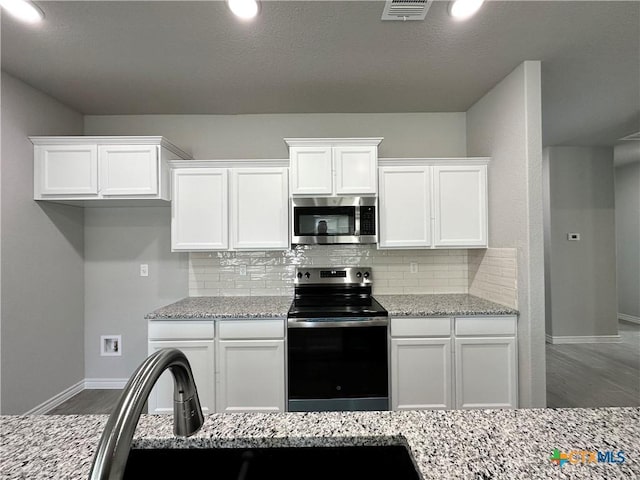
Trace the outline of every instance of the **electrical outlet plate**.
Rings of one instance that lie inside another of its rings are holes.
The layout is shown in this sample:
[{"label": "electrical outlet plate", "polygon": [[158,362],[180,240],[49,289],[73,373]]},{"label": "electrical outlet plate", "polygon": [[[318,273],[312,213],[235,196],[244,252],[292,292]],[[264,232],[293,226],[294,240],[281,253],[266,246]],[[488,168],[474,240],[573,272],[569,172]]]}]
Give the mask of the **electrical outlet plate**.
[{"label": "electrical outlet plate", "polygon": [[246,276],[247,274],[247,265],[239,265],[238,272],[240,276]]},{"label": "electrical outlet plate", "polygon": [[578,233],[567,233],[567,240],[572,241],[580,241],[580,234]]},{"label": "electrical outlet plate", "polygon": [[122,335],[104,335],[100,337],[100,346],[101,356],[122,356]]},{"label": "electrical outlet plate", "polygon": [[417,273],[418,271],[418,263],[416,262],[410,262],[409,267],[410,265],[410,273]]},{"label": "electrical outlet plate", "polygon": [[140,264],[140,276],[143,277],[148,277],[149,275],[149,273],[148,264]]}]

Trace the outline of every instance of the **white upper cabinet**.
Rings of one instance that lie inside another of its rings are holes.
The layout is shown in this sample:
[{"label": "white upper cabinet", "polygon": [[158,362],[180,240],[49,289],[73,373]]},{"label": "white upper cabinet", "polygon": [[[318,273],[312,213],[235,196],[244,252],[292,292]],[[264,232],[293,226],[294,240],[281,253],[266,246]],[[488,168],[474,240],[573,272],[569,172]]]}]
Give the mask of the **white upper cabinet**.
[{"label": "white upper cabinet", "polygon": [[288,224],[288,177],[286,168],[237,168],[231,170],[231,231],[232,249],[286,249],[289,245]]},{"label": "white upper cabinet", "polygon": [[100,194],[107,196],[134,195],[154,195],[158,194],[159,154],[159,147],[151,145],[102,145],[97,148],[100,167]]},{"label": "white upper cabinet", "polygon": [[383,159],[379,171],[379,226],[379,248],[484,248],[488,246],[487,224],[488,220],[487,189],[487,163],[490,159]]},{"label": "white upper cabinet", "polygon": [[487,247],[487,165],[471,165],[469,166],[433,166],[434,183],[434,208],[435,214],[434,237],[434,245],[442,247],[466,247],[470,246]]},{"label": "white upper cabinet", "polygon": [[377,191],[377,150],[382,138],[362,138],[328,139],[320,138],[316,139],[284,139],[290,148],[290,186],[292,195],[314,195],[318,196],[341,195],[375,195]]},{"label": "white upper cabinet", "polygon": [[171,199],[170,176],[168,161],[176,159],[189,159],[188,155],[162,137],[77,137],[29,137],[34,145],[34,199],[89,206],[93,206],[105,203],[113,205],[115,201],[132,200],[126,204],[141,205],[135,201],[150,200],[168,201]]},{"label": "white upper cabinet", "polygon": [[36,198],[41,198],[50,195],[64,196],[68,195],[97,196],[98,192],[98,162],[97,145],[88,144],[84,145],[34,145],[34,193]]},{"label": "white upper cabinet", "polygon": [[360,195],[375,194],[377,191],[376,187],[377,179],[377,146],[343,146],[333,147],[333,154],[335,178],[335,193],[339,195]]},{"label": "white upper cabinet", "polygon": [[[172,227],[172,251],[253,250],[289,249],[289,215],[288,172],[286,167],[273,165],[284,165],[286,161],[257,160],[251,161],[216,161],[201,160],[171,162],[173,174]],[[252,165],[238,168],[230,166],[235,164]],[[226,168],[217,168],[218,164]]]},{"label": "white upper cabinet", "polygon": [[172,251],[186,251],[219,250],[228,248],[228,169],[204,168],[173,169],[173,192],[171,230]]},{"label": "white upper cabinet", "polygon": [[333,193],[332,154],[332,148],[325,146],[303,147],[291,147],[290,151],[291,169],[291,194],[314,194],[329,195]]},{"label": "white upper cabinet", "polygon": [[379,204],[380,226],[379,237],[380,247],[384,248],[403,247],[430,247],[432,243],[431,218],[431,196],[430,167],[418,166],[407,166],[405,167],[381,167],[379,175],[379,187],[380,193]]}]

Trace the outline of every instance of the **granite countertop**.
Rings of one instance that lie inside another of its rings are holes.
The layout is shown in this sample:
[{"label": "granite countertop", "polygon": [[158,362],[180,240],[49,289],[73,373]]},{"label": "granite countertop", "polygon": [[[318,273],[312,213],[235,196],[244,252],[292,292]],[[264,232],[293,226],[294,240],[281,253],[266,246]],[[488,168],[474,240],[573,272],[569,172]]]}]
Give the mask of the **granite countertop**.
[{"label": "granite countertop", "polygon": [[512,308],[471,295],[465,294],[426,294],[422,295],[375,295],[376,300],[388,310],[390,317],[407,316],[419,317],[424,316],[489,315],[517,315],[518,311]]},{"label": "granite countertop", "polygon": [[[172,416],[142,416],[136,430],[134,448],[166,448],[239,447],[365,445],[400,444],[409,449],[424,479],[537,479],[558,478],[587,479],[621,479],[640,478],[640,408],[600,408],[592,409],[449,410],[445,411],[288,413],[276,414],[209,414],[201,431],[187,439],[172,437]],[[104,415],[50,416],[0,416],[0,479],[83,479],[87,478],[96,446],[107,419]],[[624,463],[582,463],[580,454],[572,457],[579,463],[559,466],[549,461],[555,448],[566,454],[572,451],[624,452]]]},{"label": "granite countertop", "polygon": [[[188,297],[147,314],[144,318],[152,320],[188,319],[245,318],[286,318],[293,298],[285,296],[234,296],[230,297]],[[373,295],[389,313],[391,317],[403,316],[482,315],[518,315],[517,310],[472,295],[462,294],[428,294],[423,295]]]},{"label": "granite countertop", "polygon": [[181,319],[205,319],[228,318],[286,318],[293,298],[282,296],[230,296],[228,297],[188,297],[174,303],[158,309],[146,315],[144,319],[158,320]]}]

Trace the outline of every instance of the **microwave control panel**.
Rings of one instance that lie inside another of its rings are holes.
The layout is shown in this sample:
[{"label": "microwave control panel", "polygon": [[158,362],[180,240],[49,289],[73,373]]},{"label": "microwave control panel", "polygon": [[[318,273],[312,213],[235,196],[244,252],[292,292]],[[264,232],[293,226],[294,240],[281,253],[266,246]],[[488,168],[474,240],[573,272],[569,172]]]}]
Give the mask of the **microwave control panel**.
[{"label": "microwave control panel", "polygon": [[376,235],[376,219],[375,206],[360,206],[360,235]]}]

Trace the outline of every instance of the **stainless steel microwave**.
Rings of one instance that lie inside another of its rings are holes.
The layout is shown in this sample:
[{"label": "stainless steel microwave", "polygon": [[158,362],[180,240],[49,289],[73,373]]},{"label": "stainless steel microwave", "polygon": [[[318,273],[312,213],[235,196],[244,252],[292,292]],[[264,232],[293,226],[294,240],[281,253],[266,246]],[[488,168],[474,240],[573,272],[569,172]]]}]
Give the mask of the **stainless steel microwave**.
[{"label": "stainless steel microwave", "polygon": [[292,198],[292,244],[377,244],[376,197],[317,197],[315,198]]}]

